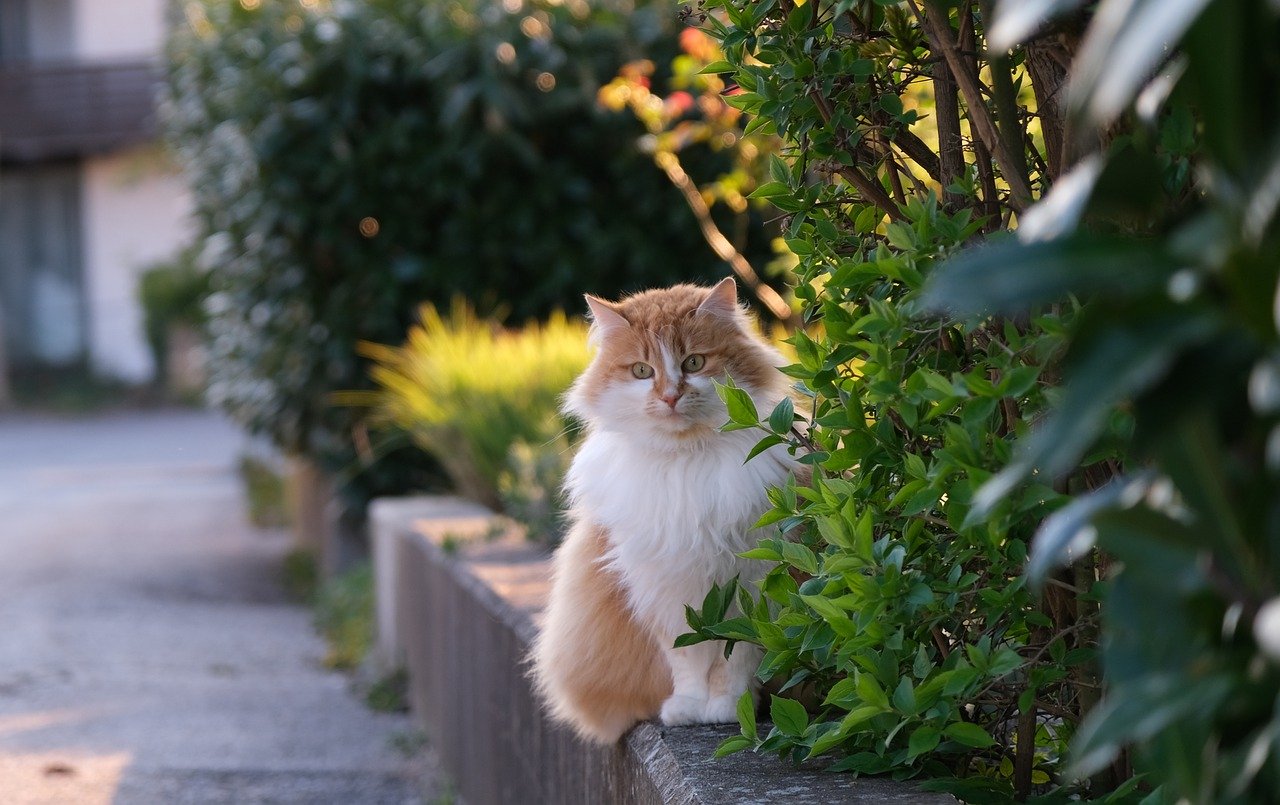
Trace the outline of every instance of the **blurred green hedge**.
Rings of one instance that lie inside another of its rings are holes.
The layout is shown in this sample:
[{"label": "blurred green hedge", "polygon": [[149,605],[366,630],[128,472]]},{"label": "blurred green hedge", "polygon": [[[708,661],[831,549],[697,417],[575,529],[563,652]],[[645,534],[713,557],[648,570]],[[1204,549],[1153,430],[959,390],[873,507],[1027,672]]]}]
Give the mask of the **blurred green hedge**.
[{"label": "blurred green hedge", "polygon": [[[584,290],[609,296],[641,287],[722,276],[728,272],[704,244],[684,201],[635,143],[644,131],[630,115],[603,111],[595,95],[624,62],[647,56],[664,65],[675,52],[676,9],[674,3],[615,0],[421,2],[398,0],[346,3],[205,0],[186,4],[171,41],[164,115],[171,140],[190,173],[203,240],[203,261],[213,268],[211,398],[252,430],[267,434],[284,450],[316,456],[334,470],[352,467],[351,431],[359,412],[332,406],[332,391],[369,387],[365,368],[355,354],[357,341],[401,342],[419,303],[466,296],[482,314],[497,312],[516,322],[579,306]],[[747,241],[757,255],[768,251],[758,226]],[[717,170],[709,153],[701,160],[704,174]]]}]

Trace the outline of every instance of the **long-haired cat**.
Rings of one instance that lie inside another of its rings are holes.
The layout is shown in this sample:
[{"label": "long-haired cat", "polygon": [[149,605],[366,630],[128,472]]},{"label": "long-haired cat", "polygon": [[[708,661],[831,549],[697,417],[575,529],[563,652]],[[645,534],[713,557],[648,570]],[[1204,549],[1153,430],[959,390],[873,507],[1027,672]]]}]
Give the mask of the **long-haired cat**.
[{"label": "long-haired cat", "polygon": [[674,639],[686,631],[685,605],[699,606],[712,584],[759,577],[753,563],[735,555],[757,544],[751,527],[769,507],[765,489],[785,483],[795,464],[781,445],[745,461],[761,434],[751,431],[719,432],[728,415],[714,385],[729,378],[752,396],[758,410],[768,413],[789,391],[778,353],[755,333],[729,277],[711,289],[687,285],[639,293],[614,304],[587,296],[593,320],[591,338],[598,353],[567,395],[566,410],[587,423],[587,433],[565,481],[574,523],[555,557],[553,587],[542,630],[533,651],[533,678],[554,719],[568,723],[586,739],[611,744],[638,721],[658,716],[667,725],[734,721],[737,700],[750,688],[760,655],[754,647],[738,643],[728,661],[718,641],[674,649]]}]

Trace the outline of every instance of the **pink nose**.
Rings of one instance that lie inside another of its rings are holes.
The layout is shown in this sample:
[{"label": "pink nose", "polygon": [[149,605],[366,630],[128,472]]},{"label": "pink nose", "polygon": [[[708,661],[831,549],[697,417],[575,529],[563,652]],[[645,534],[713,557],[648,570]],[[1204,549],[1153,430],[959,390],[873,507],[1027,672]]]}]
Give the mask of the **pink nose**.
[{"label": "pink nose", "polygon": [[667,404],[670,408],[674,410],[682,394],[678,393],[673,393],[671,394],[667,394],[661,395],[660,399]]}]

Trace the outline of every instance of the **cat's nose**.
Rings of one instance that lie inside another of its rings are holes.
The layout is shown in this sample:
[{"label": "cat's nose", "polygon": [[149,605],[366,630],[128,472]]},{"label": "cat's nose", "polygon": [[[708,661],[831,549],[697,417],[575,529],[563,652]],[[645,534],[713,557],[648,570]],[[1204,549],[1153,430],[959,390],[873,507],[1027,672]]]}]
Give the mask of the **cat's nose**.
[{"label": "cat's nose", "polygon": [[670,408],[674,410],[678,402],[682,396],[682,393],[676,392],[672,392],[668,393],[660,394],[660,399],[667,404]]}]

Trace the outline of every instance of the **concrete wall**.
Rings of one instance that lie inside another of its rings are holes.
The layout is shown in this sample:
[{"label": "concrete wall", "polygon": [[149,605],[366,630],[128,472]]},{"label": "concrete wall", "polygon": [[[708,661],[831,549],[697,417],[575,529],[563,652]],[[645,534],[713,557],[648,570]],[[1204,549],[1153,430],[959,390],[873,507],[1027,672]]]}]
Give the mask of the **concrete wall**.
[{"label": "concrete wall", "polygon": [[152,262],[169,257],[189,241],[191,200],[182,178],[157,148],[145,148],[88,160],[84,163],[82,202],[84,276],[90,333],[89,342],[90,359],[94,372],[131,382],[145,382],[154,375],[153,360],[144,336],[142,311],[137,299],[137,282],[142,269]]},{"label": "concrete wall", "polygon": [[379,600],[379,658],[404,661],[409,673],[411,707],[464,801],[489,805],[542,803],[596,805],[783,803],[790,805],[955,805],[951,796],[921,792],[909,784],[828,773],[812,765],[798,769],[769,756],[744,753],[714,760],[714,747],[738,729],[730,725],[671,728],[642,722],[614,747],[588,746],[564,728],[548,721],[528,682],[524,663],[549,587],[549,555],[519,538],[488,539],[484,509],[454,499],[423,498],[374,502],[371,514],[376,589]]}]

